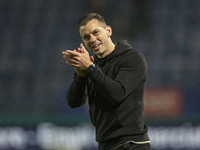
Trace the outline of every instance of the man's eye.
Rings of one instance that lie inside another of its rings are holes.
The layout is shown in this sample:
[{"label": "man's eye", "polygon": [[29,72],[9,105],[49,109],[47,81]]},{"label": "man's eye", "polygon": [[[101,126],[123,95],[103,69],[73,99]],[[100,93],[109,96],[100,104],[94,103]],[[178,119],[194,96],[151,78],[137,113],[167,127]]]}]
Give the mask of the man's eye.
[{"label": "man's eye", "polygon": [[94,31],[93,34],[98,34],[98,31]]},{"label": "man's eye", "polygon": [[84,36],[83,39],[85,40],[89,40],[89,36]]}]

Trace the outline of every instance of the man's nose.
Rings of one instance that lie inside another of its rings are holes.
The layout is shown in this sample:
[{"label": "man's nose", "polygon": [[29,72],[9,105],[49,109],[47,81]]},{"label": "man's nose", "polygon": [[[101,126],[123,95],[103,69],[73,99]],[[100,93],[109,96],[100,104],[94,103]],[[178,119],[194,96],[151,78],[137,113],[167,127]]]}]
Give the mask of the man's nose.
[{"label": "man's nose", "polygon": [[90,42],[95,42],[96,40],[96,36],[92,35],[90,37]]}]

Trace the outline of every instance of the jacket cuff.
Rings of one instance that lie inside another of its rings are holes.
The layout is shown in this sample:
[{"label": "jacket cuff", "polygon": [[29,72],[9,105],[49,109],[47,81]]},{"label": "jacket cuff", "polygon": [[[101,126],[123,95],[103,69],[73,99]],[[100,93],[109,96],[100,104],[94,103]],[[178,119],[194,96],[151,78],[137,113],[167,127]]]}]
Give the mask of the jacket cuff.
[{"label": "jacket cuff", "polygon": [[87,77],[83,77],[79,76],[75,71],[74,76],[74,80],[77,82],[86,82],[87,81]]}]

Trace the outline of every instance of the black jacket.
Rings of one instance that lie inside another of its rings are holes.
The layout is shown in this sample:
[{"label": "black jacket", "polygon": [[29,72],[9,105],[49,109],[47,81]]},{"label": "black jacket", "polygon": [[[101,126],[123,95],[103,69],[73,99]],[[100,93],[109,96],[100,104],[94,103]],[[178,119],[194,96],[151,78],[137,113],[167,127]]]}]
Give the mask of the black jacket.
[{"label": "black jacket", "polygon": [[147,72],[147,65],[144,56],[140,53],[134,50],[129,43],[125,40],[117,43],[115,50],[104,58],[100,59],[95,56],[95,60],[94,62],[96,66],[95,69],[84,78],[78,76],[75,72],[74,80],[71,85],[69,89],[67,94],[67,98],[69,106],[74,107],[80,106],[85,103],[88,95],[90,117],[93,124],[96,128],[96,139],[101,146],[107,145],[111,144],[112,145],[110,141],[124,141],[128,140],[141,141],[145,141],[149,140],[147,134],[147,127],[144,122],[143,111],[143,103],[144,85],[146,80]]}]

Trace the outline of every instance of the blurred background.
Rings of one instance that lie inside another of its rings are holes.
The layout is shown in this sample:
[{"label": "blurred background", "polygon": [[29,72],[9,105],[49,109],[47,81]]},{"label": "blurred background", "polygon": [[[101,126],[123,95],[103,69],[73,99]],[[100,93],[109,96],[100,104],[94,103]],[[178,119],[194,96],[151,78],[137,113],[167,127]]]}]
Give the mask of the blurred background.
[{"label": "blurred background", "polygon": [[144,98],[145,102],[145,113],[146,121],[149,127],[149,135],[151,139],[152,150],[200,150],[200,63],[199,59],[200,55],[200,0],[114,0],[9,0],[0,0],[0,150],[95,150],[96,146],[94,130],[90,123],[87,104],[80,108],[72,109],[67,106],[65,95],[68,88],[73,78],[74,69],[66,65],[61,54],[62,50],[78,48],[81,41],[77,28],[78,19],[88,12],[98,12],[105,16],[107,23],[113,28],[113,34],[112,38],[114,42],[125,39],[129,41],[135,49],[143,53],[146,57],[149,67],[149,71]]}]

